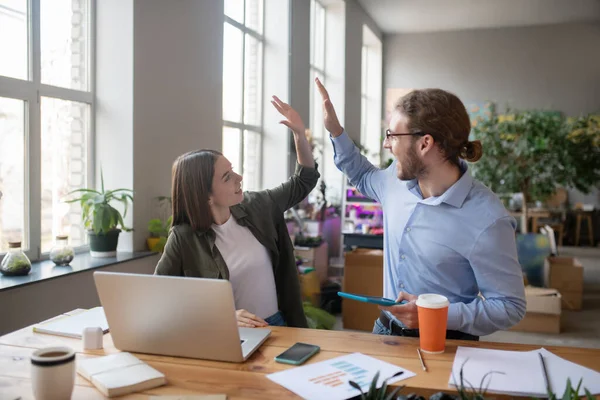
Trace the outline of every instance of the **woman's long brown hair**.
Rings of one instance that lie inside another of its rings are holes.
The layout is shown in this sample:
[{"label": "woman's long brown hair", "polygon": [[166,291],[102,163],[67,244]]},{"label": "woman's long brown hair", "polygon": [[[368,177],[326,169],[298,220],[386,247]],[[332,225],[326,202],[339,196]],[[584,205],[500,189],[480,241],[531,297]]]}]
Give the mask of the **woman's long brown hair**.
[{"label": "woman's long brown hair", "polygon": [[172,171],[172,210],[173,220],[172,225],[188,224],[196,231],[205,231],[209,229],[214,221],[209,204],[209,196],[211,192],[214,173],[214,168],[216,161],[222,154],[218,151],[203,149],[186,153],[178,157],[173,164]]}]

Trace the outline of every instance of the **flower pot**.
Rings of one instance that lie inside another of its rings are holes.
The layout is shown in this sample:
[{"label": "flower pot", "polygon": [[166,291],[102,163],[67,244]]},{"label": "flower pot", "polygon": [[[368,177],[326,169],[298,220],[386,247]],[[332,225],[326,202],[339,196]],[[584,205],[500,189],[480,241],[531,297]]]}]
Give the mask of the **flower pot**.
[{"label": "flower pot", "polygon": [[159,237],[153,237],[147,238],[147,244],[148,248],[150,251],[162,253],[167,240],[167,238],[163,236]]},{"label": "flower pot", "polygon": [[159,243],[160,239],[159,237],[149,237],[151,238],[147,238],[147,244],[148,250],[153,251],[153,248]]},{"label": "flower pot", "polygon": [[118,243],[118,238],[121,230],[117,229],[114,229],[105,234],[100,233],[96,234],[92,231],[88,231],[90,242],[90,253],[92,257],[115,257],[117,252],[116,251]]}]

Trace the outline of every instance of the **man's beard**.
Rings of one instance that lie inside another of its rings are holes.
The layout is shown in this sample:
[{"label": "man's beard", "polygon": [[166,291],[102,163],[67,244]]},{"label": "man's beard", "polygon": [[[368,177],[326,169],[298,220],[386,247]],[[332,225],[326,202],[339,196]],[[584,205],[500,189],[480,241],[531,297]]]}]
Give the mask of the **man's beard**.
[{"label": "man's beard", "polygon": [[397,175],[400,180],[406,181],[416,179],[423,176],[425,174],[426,170],[425,166],[421,159],[418,156],[414,147],[415,146],[411,146],[405,155],[402,159],[397,161],[398,165],[400,165],[401,169],[397,171]]}]

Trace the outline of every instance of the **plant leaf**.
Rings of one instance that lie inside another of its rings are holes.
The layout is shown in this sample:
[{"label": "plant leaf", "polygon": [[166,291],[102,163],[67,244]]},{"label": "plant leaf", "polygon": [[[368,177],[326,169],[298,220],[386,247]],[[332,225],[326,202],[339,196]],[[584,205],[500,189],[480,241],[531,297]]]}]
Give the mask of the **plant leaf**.
[{"label": "plant leaf", "polygon": [[368,399],[369,398],[371,398],[375,395],[377,388],[377,384],[379,377],[380,373],[378,370],[371,382],[369,390],[367,394]]},{"label": "plant leaf", "polygon": [[405,387],[404,385],[396,388],[389,394],[385,400],[393,400],[399,391],[403,389]]},{"label": "plant leaf", "polygon": [[359,390],[361,394],[361,399],[364,399],[365,397],[364,391],[362,389],[357,383],[351,380],[350,379],[349,383],[352,387]]}]

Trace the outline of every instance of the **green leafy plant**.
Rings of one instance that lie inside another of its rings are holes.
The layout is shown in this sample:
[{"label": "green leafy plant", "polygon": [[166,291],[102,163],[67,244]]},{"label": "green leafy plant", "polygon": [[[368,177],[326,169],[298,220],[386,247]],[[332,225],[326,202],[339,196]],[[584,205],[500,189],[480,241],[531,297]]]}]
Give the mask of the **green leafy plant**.
[{"label": "green leafy plant", "polygon": [[368,392],[366,393],[362,390],[361,386],[355,382],[350,379],[349,383],[352,387],[359,390],[361,394],[360,396],[360,400],[393,400],[397,394],[404,386],[401,386],[394,389],[390,394],[386,396],[386,392],[388,388],[388,380],[393,378],[403,373],[402,371],[399,372],[384,380],[382,384],[381,388],[377,388],[377,385],[379,377],[379,370],[373,378],[370,385]]},{"label": "green leafy plant", "polygon": [[160,239],[149,249],[152,251],[156,251],[160,252],[164,249],[172,222],[172,215],[169,215],[165,220],[165,217],[171,209],[172,202],[171,197],[165,196],[160,196],[155,199],[158,201],[159,206],[162,210],[162,218],[157,218],[151,219],[148,223],[148,230],[150,233],[150,237]]},{"label": "green leafy plant", "polygon": [[[486,395],[493,374],[501,374],[501,372],[495,371],[491,371],[484,375],[477,390],[469,382],[464,379],[463,372],[464,362],[460,370],[458,383],[454,376],[454,380],[458,395],[439,392],[429,396],[429,400],[484,400],[489,399]],[[366,394],[359,385],[353,381],[349,381],[349,384],[361,392],[360,396],[355,397],[355,399],[366,400],[423,400],[426,398],[415,394],[397,395],[405,386],[398,387],[388,394],[385,393],[388,389],[387,381],[399,375],[400,372],[385,380],[380,389],[376,388],[379,377],[379,371],[372,380],[368,391]],[[574,400],[579,399],[579,393],[582,383],[581,379],[576,387],[572,386],[570,379],[567,379],[567,384],[564,392],[562,396],[558,398],[548,387],[548,396],[549,400]],[[596,398],[585,388],[585,400],[591,400]]]},{"label": "green leafy plant", "polygon": [[[118,189],[106,191],[104,185],[103,175],[101,171],[101,190],[99,191],[92,189],[77,189],[67,194],[70,195],[78,194],[81,196],[65,201],[67,203],[72,203],[79,202],[82,209],[82,218],[85,228],[92,231],[96,234],[106,234],[110,231],[118,229],[125,231],[130,231],[133,229],[125,227],[123,220],[127,213],[129,204],[133,202],[133,191],[129,189]],[[124,210],[122,215],[118,210],[111,205],[112,202],[118,202],[123,204]]]},{"label": "green leafy plant", "polygon": [[583,192],[588,192],[590,187],[596,184],[600,181],[600,115],[589,115],[576,118],[567,118],[566,122],[567,138],[566,146],[567,146],[566,152],[569,158],[566,164],[568,174],[572,177],[571,182],[572,186]]},{"label": "green leafy plant", "polygon": [[484,156],[471,167],[475,176],[497,193],[523,193],[523,213],[527,214],[527,203],[536,200],[542,201],[555,192],[557,186],[575,187],[586,193],[596,185],[600,179],[600,161],[598,147],[586,148],[576,143],[576,139],[599,143],[595,136],[577,132],[576,128],[583,129],[583,125],[589,126],[589,120],[574,120],[570,124],[560,113],[534,110],[532,111],[510,111],[505,115],[497,115],[493,111],[490,118],[478,121],[472,132],[475,139],[480,140],[483,146]]}]

